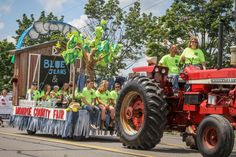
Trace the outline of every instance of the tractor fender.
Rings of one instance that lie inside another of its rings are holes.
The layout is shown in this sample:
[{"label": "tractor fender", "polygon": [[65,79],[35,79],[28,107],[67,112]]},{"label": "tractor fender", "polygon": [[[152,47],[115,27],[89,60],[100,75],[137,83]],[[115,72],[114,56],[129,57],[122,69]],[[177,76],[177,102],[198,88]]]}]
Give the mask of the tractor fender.
[{"label": "tractor fender", "polygon": [[136,67],[131,70],[136,73],[143,72],[148,72],[149,73],[154,71],[155,65],[150,65],[152,66],[148,66]]}]

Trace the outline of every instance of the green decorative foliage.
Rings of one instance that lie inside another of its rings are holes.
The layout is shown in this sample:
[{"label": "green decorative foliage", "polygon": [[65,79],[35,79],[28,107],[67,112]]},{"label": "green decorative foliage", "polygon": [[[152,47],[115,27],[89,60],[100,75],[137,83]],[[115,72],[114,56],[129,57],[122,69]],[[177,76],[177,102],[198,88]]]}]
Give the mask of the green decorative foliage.
[{"label": "green decorative foliage", "polygon": [[[69,41],[67,42],[67,46],[66,50],[62,52],[62,55],[66,63],[66,64],[70,64],[74,62],[77,58],[81,59],[86,55],[90,55],[90,59],[89,57],[88,60],[93,60],[95,61],[91,64],[97,63],[96,64],[101,66],[105,66],[111,62],[114,56],[116,56],[119,51],[120,51],[122,47],[121,44],[112,44],[107,40],[101,40],[104,35],[105,30],[107,22],[103,19],[100,24],[100,25],[95,28],[94,37],[94,39],[90,41],[89,39],[84,37],[84,35],[75,32],[71,34]],[[92,52],[91,52],[94,47],[96,49],[96,53],[92,55]]]}]

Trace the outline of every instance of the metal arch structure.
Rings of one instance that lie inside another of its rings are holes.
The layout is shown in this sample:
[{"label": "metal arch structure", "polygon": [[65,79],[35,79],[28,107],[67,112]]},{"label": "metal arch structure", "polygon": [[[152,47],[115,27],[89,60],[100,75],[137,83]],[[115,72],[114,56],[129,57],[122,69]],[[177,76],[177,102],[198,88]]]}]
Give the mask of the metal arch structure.
[{"label": "metal arch structure", "polygon": [[37,21],[35,22],[23,32],[18,40],[16,47],[17,50],[21,49],[22,46],[24,41],[25,37],[28,36],[33,40],[37,39],[40,35],[44,35],[54,31],[60,31],[65,37],[68,33],[76,31],[79,32],[79,30],[75,27],[67,23],[66,23],[59,21],[49,21],[45,22],[39,21]]}]

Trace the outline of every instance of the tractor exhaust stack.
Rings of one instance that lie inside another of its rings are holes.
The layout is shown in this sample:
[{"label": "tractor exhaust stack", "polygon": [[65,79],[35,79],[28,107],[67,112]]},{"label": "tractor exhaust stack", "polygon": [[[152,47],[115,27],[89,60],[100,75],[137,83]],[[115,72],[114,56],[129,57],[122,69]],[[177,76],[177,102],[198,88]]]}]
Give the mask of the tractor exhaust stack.
[{"label": "tractor exhaust stack", "polygon": [[223,47],[223,22],[221,19],[219,27],[219,36],[218,51],[217,66],[218,69],[221,69],[222,67],[222,61]]}]

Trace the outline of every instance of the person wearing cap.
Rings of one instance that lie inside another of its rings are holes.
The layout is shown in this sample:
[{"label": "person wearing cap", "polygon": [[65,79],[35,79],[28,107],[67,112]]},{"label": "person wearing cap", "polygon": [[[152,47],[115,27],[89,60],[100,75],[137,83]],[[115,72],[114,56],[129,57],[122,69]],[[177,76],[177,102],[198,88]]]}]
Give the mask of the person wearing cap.
[{"label": "person wearing cap", "polygon": [[38,101],[36,100],[40,99],[41,94],[40,93],[37,89],[38,87],[37,88],[37,83],[32,83],[31,88],[27,90],[26,98],[27,100],[31,100]]},{"label": "person wearing cap", "polygon": [[173,92],[176,93],[178,91],[179,87],[178,83],[179,73],[180,72],[179,69],[179,65],[180,59],[179,55],[177,55],[178,50],[177,45],[172,45],[169,50],[169,54],[166,55],[162,57],[160,61],[159,60],[159,65],[163,66],[168,67],[168,77],[172,78],[171,79]]},{"label": "person wearing cap", "polygon": [[99,109],[95,104],[95,99],[96,97],[94,88],[93,90],[94,85],[94,81],[89,79],[87,79],[86,83],[86,87],[84,87],[80,96],[81,98],[82,104],[82,108],[87,110],[89,112],[90,116],[90,126],[94,129],[98,128],[97,127],[97,125],[96,127],[98,119],[99,113]]}]

